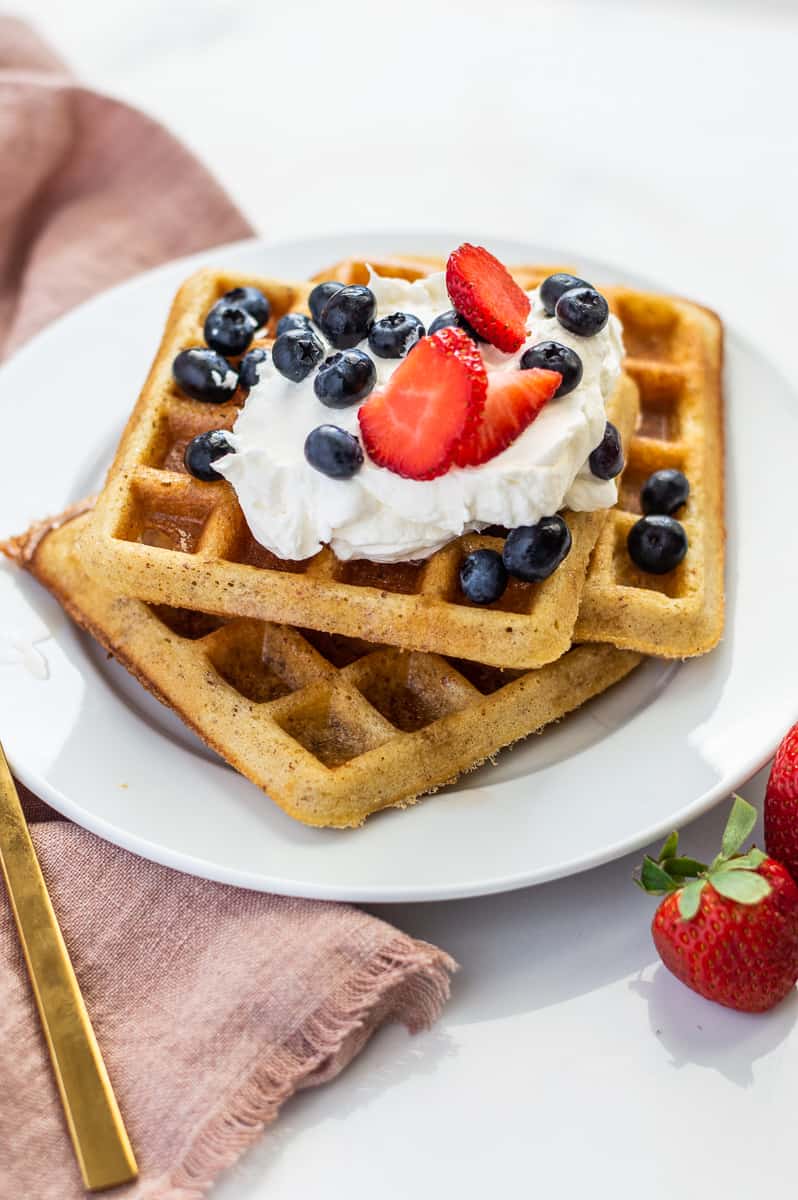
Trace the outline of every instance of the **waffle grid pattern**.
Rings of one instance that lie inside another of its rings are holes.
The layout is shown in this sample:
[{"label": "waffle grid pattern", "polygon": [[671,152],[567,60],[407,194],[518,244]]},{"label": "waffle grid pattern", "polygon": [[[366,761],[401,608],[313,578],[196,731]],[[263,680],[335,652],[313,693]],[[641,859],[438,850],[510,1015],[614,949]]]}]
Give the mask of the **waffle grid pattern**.
[{"label": "waffle grid pattern", "polygon": [[[362,561],[339,562],[328,548],[303,563],[280,560],[254,542],[229,484],[203,484],[184,473],[181,454],[189,438],[208,428],[231,427],[238,405],[211,406],[184,399],[171,380],[171,361],[180,348],[201,342],[201,317],[224,289],[253,282],[269,294],[276,319],[283,311],[305,307],[310,286],[202,272],[188,280],[176,297],[161,348],[122,442],[84,549],[88,569],[126,595],[231,615],[266,618],[502,666],[529,669],[557,659],[575,640],[603,642],[675,658],[705,652],[719,640],[723,621],[723,449],[720,386],[721,330],[716,317],[688,302],[620,288],[603,289],[622,321],[628,354],[625,381],[610,403],[610,417],[625,430],[628,462],[619,507],[610,514],[566,514],[575,544],[560,570],[541,586],[512,581],[501,601],[484,609],[471,605],[458,588],[458,571],[463,555],[480,546],[502,549],[502,530],[460,538],[422,564],[373,564]],[[637,571],[626,553],[626,534],[638,515],[637,492],[647,473],[665,465],[684,469],[693,493],[683,517],[691,545],[686,560],[674,573],[659,577]],[[441,264],[431,260],[392,260],[374,264],[378,271],[414,277]],[[367,277],[364,263],[350,259],[317,276],[358,283]],[[552,267],[521,267],[514,272],[524,287],[534,286]],[[642,419],[638,433],[630,438],[636,400],[631,379],[641,391]]]},{"label": "waffle grid pattern", "polygon": [[[458,572],[463,556],[479,546],[501,549],[504,537],[472,534],[457,540],[421,564],[374,564],[361,560],[341,563],[328,548],[302,563],[278,559],[253,541],[232,488],[225,482],[210,484],[194,480],[182,467],[182,453],[189,439],[208,428],[231,428],[241,399],[218,407],[182,397],[171,377],[171,363],[179,349],[202,343],[202,316],[227,288],[251,283],[262,288],[272,301],[273,321],[290,308],[304,308],[310,286],[200,271],[178,292],[160,350],[121,444],[84,548],[88,570],[123,594],[230,615],[251,616],[342,632],[419,650],[430,650],[501,666],[533,668],[558,658],[570,645],[590,556],[607,513],[566,513],[574,545],[563,566],[543,585],[512,581],[502,599],[485,608],[471,604],[459,589]],[[632,383],[625,378],[611,401],[611,414],[619,425],[632,421],[636,402]]]},{"label": "waffle grid pattern", "polygon": [[296,818],[312,825],[342,827],[360,825],[368,814],[388,806],[402,806],[456,778],[507,745],[558,719],[621,679],[637,665],[641,656],[606,646],[575,647],[556,663],[532,672],[507,671],[430,654],[403,651],[337,635],[290,628],[256,620],[224,618],[117,597],[84,575],[78,545],[90,517],[86,513],[58,527],[35,531],[6,548],[52,592],[70,614],[162,701],[172,707],[202,738]]}]

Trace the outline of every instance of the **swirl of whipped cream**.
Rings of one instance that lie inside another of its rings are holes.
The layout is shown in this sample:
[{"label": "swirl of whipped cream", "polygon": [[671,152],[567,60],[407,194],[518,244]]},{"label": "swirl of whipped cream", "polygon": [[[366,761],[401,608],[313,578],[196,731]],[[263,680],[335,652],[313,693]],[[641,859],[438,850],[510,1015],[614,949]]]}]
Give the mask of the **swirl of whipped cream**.
[{"label": "swirl of whipped cream", "polygon": [[[606,420],[606,403],[620,375],[623,353],[620,322],[612,315],[603,331],[592,337],[581,337],[564,330],[555,317],[547,318],[534,289],[525,343],[517,353],[507,355],[487,345],[481,347],[488,374],[517,368],[523,351],[542,340],[554,340],[573,348],[583,361],[583,380],[570,394],[548,403],[530,426],[504,451],[479,467],[455,468],[428,482],[406,479],[366,459],[358,473],[349,480],[333,480],[311,467],[304,458],[305,436],[318,425],[332,423],[358,435],[357,404],[342,410],[327,409],[314,395],[313,374],[297,385],[282,376],[269,359],[260,365],[259,379],[238,416],[230,440],[235,451],[213,464],[232,484],[254,538],[280,558],[302,560],[329,544],[339,559],[364,558],[383,563],[426,558],[458,535],[494,524],[509,527],[532,523],[565,507],[579,512],[611,507],[618,497],[614,481],[599,480],[591,474],[587,459],[602,439]],[[443,272],[413,282],[371,274],[369,285],[377,300],[378,318],[399,310],[415,314],[427,328],[437,315],[450,308]],[[384,384],[401,360],[375,357],[379,385]]]}]

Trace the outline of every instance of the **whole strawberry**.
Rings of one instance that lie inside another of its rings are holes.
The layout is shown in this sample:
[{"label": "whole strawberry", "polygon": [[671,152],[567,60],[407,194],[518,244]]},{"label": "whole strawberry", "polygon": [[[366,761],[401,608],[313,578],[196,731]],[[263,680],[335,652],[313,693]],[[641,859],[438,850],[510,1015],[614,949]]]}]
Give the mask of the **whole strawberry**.
[{"label": "whole strawberry", "polygon": [[798,888],[784,865],[754,848],[741,855],[740,850],[752,831],[756,820],[756,809],[736,796],[718,855],[710,865],[678,855],[678,834],[672,833],[657,859],[645,857],[638,882],[648,893],[666,895],[656,912],[652,924],[653,941],[664,964],[677,978],[704,997],[740,1011],[761,1012],[771,1008],[790,992],[798,979]]},{"label": "whole strawberry", "polygon": [[767,785],[764,810],[765,844],[767,851],[787,867],[794,879],[798,879],[798,723],[786,735],[778,748]]}]

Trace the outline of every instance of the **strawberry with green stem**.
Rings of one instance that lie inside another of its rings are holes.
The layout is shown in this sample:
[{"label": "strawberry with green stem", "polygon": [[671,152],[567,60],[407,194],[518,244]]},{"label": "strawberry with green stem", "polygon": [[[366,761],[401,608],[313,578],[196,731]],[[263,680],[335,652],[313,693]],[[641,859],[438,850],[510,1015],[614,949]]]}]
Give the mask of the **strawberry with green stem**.
[{"label": "strawberry with green stem", "polygon": [[718,856],[709,865],[678,854],[678,833],[671,833],[656,859],[646,855],[637,882],[644,891],[664,897],[652,921],[652,939],[665,966],[686,985],[708,999],[741,1011],[758,1012],[771,1008],[792,990],[798,977],[798,888],[786,868],[757,848],[740,853],[756,823],[756,810],[740,797],[735,797]]}]

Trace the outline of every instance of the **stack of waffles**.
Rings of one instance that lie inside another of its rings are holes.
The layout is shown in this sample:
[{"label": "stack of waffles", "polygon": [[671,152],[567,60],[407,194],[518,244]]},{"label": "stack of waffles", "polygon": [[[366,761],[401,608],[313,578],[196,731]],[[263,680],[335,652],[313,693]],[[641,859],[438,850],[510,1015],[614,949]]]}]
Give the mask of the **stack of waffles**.
[{"label": "stack of waffles", "polygon": [[[501,599],[486,607],[470,604],[457,583],[463,556],[482,546],[501,551],[506,530],[497,529],[458,538],[421,563],[374,564],[363,560],[339,561],[328,547],[304,562],[280,560],[254,541],[229,483],[198,481],[182,465],[186,444],[204,430],[232,428],[242,400],[216,406],[189,399],[174,384],[171,367],[178,351],[202,343],[203,316],[230,287],[256,286],[270,299],[272,316],[262,340],[267,345],[281,314],[306,309],[312,282],[298,284],[204,270],[187,281],[177,295],[155,360],[100,497],[40,525],[3,547],[55,595],[70,615],[211,746],[293,817],[316,826],[351,827],[382,807],[407,805],[583,704],[623,679],[647,654],[679,659],[710,651],[722,633],[724,544],[721,325],[714,315],[692,303],[624,288],[602,288],[623,326],[627,360],[607,413],[623,436],[626,458],[617,507],[607,512],[563,513],[572,533],[572,551],[544,583],[511,582]],[[640,515],[639,490],[649,473],[667,466],[685,471],[692,489],[681,519],[690,547],[680,566],[666,575],[643,574],[627,555],[626,535]],[[438,260],[402,258],[372,264],[378,273],[413,279],[443,266]],[[349,259],[317,277],[366,283],[366,264]],[[536,285],[552,267],[520,267],[512,272],[526,290]]]}]

